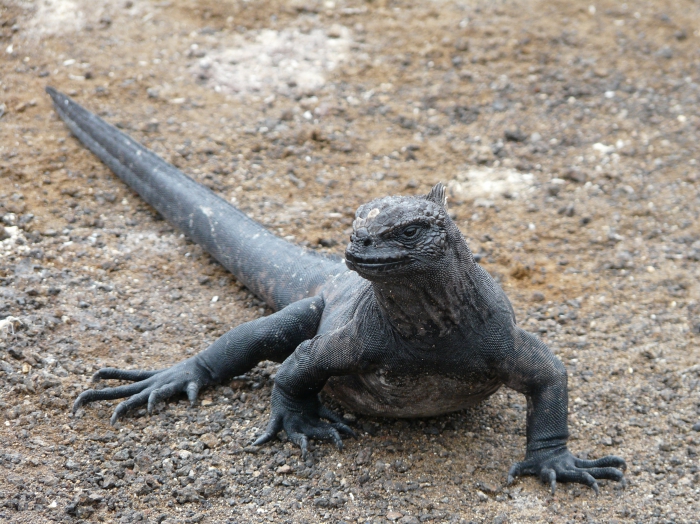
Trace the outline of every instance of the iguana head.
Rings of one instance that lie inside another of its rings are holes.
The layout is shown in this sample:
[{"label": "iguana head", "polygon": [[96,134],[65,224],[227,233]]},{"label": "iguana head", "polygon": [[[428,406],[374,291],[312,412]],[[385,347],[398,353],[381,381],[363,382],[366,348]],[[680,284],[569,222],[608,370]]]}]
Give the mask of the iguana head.
[{"label": "iguana head", "polygon": [[347,266],[369,280],[384,280],[436,269],[443,265],[439,262],[445,257],[448,249],[448,236],[456,227],[448,216],[444,186],[439,182],[427,195],[417,196],[393,196],[377,199],[363,205],[357,210],[350,242],[346,248],[345,257]]}]

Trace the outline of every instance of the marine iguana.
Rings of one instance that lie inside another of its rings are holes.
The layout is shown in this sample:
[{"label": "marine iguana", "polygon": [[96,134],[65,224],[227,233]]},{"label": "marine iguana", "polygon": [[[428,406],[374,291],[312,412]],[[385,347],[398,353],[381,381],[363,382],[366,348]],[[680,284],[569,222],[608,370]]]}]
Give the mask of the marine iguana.
[{"label": "marine iguana", "polygon": [[583,483],[598,491],[597,479],[622,480],[626,461],[613,455],[589,461],[577,458],[567,449],[567,375],[564,367],[543,342],[517,325],[513,309],[503,290],[475,260],[461,232],[448,215],[444,186],[439,183],[425,196],[385,196],[358,208],[344,259],[325,256],[284,241],[114,127],[51,87],[46,87],[57,112],[77,138],[162,215],[210,253],[242,283],[277,312],[233,328],[200,353],[169,368],[155,371],[100,369],[93,378],[128,380],[132,384],[82,392],[73,404],[74,411],[90,401],[124,398],[111,417],[112,424],[130,409],[146,404],[150,413],[157,403],[184,391],[193,404],[201,388],[244,374],[262,360],[281,362],[271,394],[271,419],[256,445],[272,440],[281,430],[307,455],[309,439],[331,440],[341,449],[342,435],[355,435],[344,419],[323,405],[318,397],[322,389],[353,412],[384,417],[428,417],[455,411],[483,400],[505,385],[527,396],[526,456],[509,469],[508,482],[520,475],[535,475],[555,489],[557,481]]}]

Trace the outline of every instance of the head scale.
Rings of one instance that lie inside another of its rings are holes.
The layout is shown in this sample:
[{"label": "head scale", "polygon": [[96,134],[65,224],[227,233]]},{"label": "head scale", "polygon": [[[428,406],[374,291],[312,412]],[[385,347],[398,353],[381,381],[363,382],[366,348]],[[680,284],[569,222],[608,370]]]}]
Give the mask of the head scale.
[{"label": "head scale", "polygon": [[437,183],[427,195],[415,196],[392,196],[376,199],[359,207],[356,213],[356,217],[353,223],[353,233],[364,227],[374,229],[399,225],[401,221],[409,221],[413,218],[421,215],[436,220],[447,215],[447,200],[445,186],[441,183]]}]

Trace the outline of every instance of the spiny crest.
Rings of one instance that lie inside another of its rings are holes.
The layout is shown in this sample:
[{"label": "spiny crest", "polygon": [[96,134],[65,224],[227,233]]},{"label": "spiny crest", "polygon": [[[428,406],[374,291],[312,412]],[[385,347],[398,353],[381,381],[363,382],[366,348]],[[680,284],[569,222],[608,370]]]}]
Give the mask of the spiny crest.
[{"label": "spiny crest", "polygon": [[447,209],[447,200],[446,189],[444,185],[439,181],[424,198],[429,201],[431,201]]}]

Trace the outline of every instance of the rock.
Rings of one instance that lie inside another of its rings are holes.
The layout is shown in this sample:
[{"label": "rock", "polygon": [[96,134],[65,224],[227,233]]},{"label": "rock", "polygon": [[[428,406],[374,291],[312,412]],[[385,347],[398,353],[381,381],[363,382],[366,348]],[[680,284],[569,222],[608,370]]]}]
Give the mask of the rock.
[{"label": "rock", "polygon": [[314,506],[324,508],[329,507],[330,504],[328,499],[324,497],[319,497],[314,500]]},{"label": "rock", "polygon": [[663,46],[656,54],[656,55],[662,58],[669,59],[673,58],[674,54],[674,49],[668,46]]},{"label": "rock", "polygon": [[219,440],[213,433],[207,433],[200,436],[199,439],[204,445],[206,447],[211,449],[215,448],[218,444]]},{"label": "rock", "polygon": [[365,449],[360,450],[357,455],[355,459],[355,464],[360,465],[365,464],[368,462],[372,455],[372,449],[370,448],[363,448]]},{"label": "rock", "polygon": [[116,452],[113,456],[113,460],[118,461],[124,461],[130,458],[130,453],[128,449],[124,448]]},{"label": "rock", "polygon": [[587,178],[586,173],[578,168],[572,167],[564,171],[561,175],[563,179],[578,183],[585,183]]},{"label": "rock", "polygon": [[208,478],[199,479],[194,483],[194,488],[197,493],[205,498],[211,498],[220,496],[227,487],[225,483],[221,482],[214,478],[206,477]]},{"label": "rock", "polygon": [[114,475],[109,474],[104,477],[104,478],[102,482],[102,487],[105,489],[110,489],[115,487],[117,479]]},{"label": "rock", "polygon": [[184,504],[188,502],[195,502],[201,499],[192,486],[188,486],[182,489],[177,489],[173,491],[173,495],[179,504]]},{"label": "rock", "polygon": [[546,187],[548,195],[555,197],[558,196],[561,191],[562,187],[562,185],[560,184],[556,184],[552,183],[554,184],[550,184]]},{"label": "rock", "polygon": [[317,243],[323,247],[332,247],[337,246],[338,242],[331,238],[320,238]]},{"label": "rock", "polygon": [[496,494],[501,491],[501,487],[494,483],[483,481],[477,483],[477,487],[482,491],[488,494]]},{"label": "rock", "polygon": [[519,262],[518,262],[511,268],[510,275],[514,278],[520,280],[530,277],[532,274],[532,268]]},{"label": "rock", "polygon": [[47,476],[40,478],[39,481],[43,484],[47,485],[48,486],[55,486],[58,482],[58,478],[52,475],[47,475]]},{"label": "rock", "polygon": [[534,291],[532,295],[532,300],[535,302],[542,302],[545,300],[545,296],[542,292],[538,291]]},{"label": "rock", "polygon": [[518,128],[514,128],[510,129],[505,129],[504,136],[507,141],[518,142],[523,142],[527,139],[527,135]]},{"label": "rock", "polygon": [[323,476],[318,483],[318,487],[321,489],[330,489],[333,485],[333,483],[336,479],[336,474],[332,471],[326,471]]},{"label": "rock", "polygon": [[673,451],[677,447],[672,443],[663,441],[659,443],[659,450],[667,452]]},{"label": "rock", "polygon": [[3,360],[0,360],[0,370],[9,375],[14,373],[15,371],[13,367],[8,363]]},{"label": "rock", "polygon": [[455,42],[454,46],[457,51],[461,51],[464,52],[469,50],[469,40],[468,40],[464,38],[458,38]]},{"label": "rock", "polygon": [[162,461],[162,467],[165,472],[169,474],[171,474],[172,473],[174,469],[174,465],[172,460],[168,458],[167,458]]},{"label": "rock", "polygon": [[659,392],[659,396],[664,400],[667,402],[671,401],[675,396],[675,392],[671,389],[670,388],[666,388]]},{"label": "rock", "polygon": [[343,35],[344,29],[340,24],[333,24],[330,28],[327,33],[330,38],[339,38]]},{"label": "rock", "polygon": [[88,495],[88,502],[93,504],[98,503],[105,499],[104,498],[104,497],[101,493],[93,492]]},{"label": "rock", "polygon": [[403,514],[396,511],[390,511],[386,513],[386,518],[391,521],[395,521],[398,520],[403,517]]},{"label": "rock", "polygon": [[276,473],[281,474],[287,474],[292,472],[293,471],[291,466],[284,464],[276,469]]},{"label": "rock", "polygon": [[138,471],[146,473],[151,471],[153,467],[153,460],[151,456],[145,453],[141,453],[135,457],[134,461],[136,466],[138,466]]},{"label": "rock", "polygon": [[560,207],[557,214],[561,214],[570,217],[574,216],[575,212],[575,208],[573,203],[568,204],[568,205]]},{"label": "rock", "polygon": [[393,460],[392,465],[395,471],[399,473],[404,473],[410,469],[410,465],[406,460],[400,459],[398,459],[394,461]]},{"label": "rock", "polygon": [[191,451],[185,450],[178,450],[176,453],[178,457],[182,460],[188,460],[192,455]]}]

